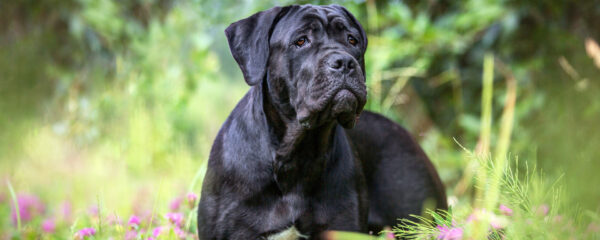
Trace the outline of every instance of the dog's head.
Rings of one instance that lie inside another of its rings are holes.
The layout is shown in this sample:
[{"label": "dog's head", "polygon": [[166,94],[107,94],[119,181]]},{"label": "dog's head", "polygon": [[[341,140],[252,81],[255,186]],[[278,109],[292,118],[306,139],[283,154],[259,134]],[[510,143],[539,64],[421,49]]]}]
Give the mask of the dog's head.
[{"label": "dog's head", "polygon": [[366,101],[365,70],[363,57],[367,46],[367,39],[363,28],[350,12],[338,5],[320,6],[306,5],[300,6],[294,5],[286,7],[276,7],[253,15],[230,25],[225,31],[232,54],[239,65],[246,81],[250,85],[255,85],[266,79],[271,99],[288,110],[284,113],[287,117],[296,120],[304,129],[311,129],[328,122],[336,121],[346,128],[352,128]]}]

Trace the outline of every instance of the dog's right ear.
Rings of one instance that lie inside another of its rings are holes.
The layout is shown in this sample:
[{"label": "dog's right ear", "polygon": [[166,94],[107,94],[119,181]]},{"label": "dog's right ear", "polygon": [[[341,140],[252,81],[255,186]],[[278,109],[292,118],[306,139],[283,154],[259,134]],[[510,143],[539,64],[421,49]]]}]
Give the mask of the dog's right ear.
[{"label": "dog's right ear", "polygon": [[260,82],[264,77],[266,73],[267,62],[269,55],[269,40],[272,29],[278,20],[288,11],[289,7],[275,7],[268,10],[257,13],[245,19],[233,23],[225,30],[231,53],[242,71],[245,81],[250,85],[254,85]]}]

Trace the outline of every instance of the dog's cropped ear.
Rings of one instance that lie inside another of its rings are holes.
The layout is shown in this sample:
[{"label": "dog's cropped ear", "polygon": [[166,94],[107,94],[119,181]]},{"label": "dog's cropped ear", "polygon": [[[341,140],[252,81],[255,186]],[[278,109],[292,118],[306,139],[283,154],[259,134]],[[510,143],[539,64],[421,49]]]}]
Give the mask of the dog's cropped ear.
[{"label": "dog's cropped ear", "polygon": [[275,7],[268,10],[257,13],[249,17],[233,23],[225,30],[231,53],[238,64],[242,72],[246,82],[250,85],[254,85],[260,82],[265,75],[269,53],[269,35],[277,21],[288,11],[288,7]]}]

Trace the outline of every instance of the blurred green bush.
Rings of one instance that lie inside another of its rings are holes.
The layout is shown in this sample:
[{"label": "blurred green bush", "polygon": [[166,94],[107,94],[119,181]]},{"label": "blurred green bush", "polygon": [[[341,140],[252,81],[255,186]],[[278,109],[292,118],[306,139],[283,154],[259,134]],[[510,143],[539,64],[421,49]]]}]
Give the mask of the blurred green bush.
[{"label": "blurred green bush", "polygon": [[[17,188],[46,193],[50,199],[59,199],[61,195],[46,188],[47,179],[59,174],[74,174],[61,181],[67,186],[60,193],[77,195],[102,184],[98,179],[112,179],[108,183],[117,184],[132,181],[150,188],[159,181],[182,185],[188,184],[207,157],[213,138],[229,112],[248,88],[229,52],[223,30],[231,22],[276,5],[299,3],[327,4],[331,1],[215,1],[135,0],[129,1],[57,0],[43,1],[0,1],[0,174],[14,180]],[[515,123],[510,152],[525,159],[537,159],[536,165],[554,179],[563,174],[569,193],[569,204],[598,212],[600,174],[596,174],[600,152],[600,97],[600,70],[594,63],[600,56],[585,48],[586,39],[597,45],[600,35],[600,4],[596,1],[513,1],[509,0],[427,1],[367,1],[337,1],[357,16],[368,32],[369,46],[366,57],[369,94],[368,109],[382,113],[406,126],[417,137],[438,168],[452,195],[466,167],[462,152],[453,139],[468,148],[476,148],[480,125],[483,56],[487,53],[495,54],[494,90],[492,128],[497,129],[505,98],[507,78],[515,78],[517,85]],[[133,188],[124,187],[117,193],[105,193],[108,199],[117,198]],[[491,135],[491,144],[496,145],[497,136]],[[470,190],[456,197],[469,197]],[[89,168],[64,167],[79,164]]]}]

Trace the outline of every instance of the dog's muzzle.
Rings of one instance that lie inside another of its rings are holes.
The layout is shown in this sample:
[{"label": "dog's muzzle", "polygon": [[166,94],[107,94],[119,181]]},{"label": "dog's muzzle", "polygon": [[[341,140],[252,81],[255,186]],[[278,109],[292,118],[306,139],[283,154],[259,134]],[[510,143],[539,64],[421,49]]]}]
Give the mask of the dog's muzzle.
[{"label": "dog's muzzle", "polygon": [[[319,109],[313,112],[300,112],[298,117],[299,121],[303,128],[308,129],[318,126],[323,122],[335,120],[345,128],[353,128],[358,117],[362,110],[366,101],[366,88],[362,72],[358,63],[353,57],[346,53],[335,52],[328,55],[321,66],[324,73],[322,80],[326,82],[329,88],[320,100],[326,104],[316,104],[324,107],[324,109]],[[320,117],[315,116],[319,113]]]},{"label": "dog's muzzle", "polygon": [[366,89],[360,71],[358,62],[350,55],[343,53],[334,53],[328,57],[326,64],[332,75],[340,79],[336,81],[342,81],[342,88],[335,94],[331,100],[332,112],[333,117],[345,128],[353,128],[358,117],[365,103],[366,93]]},{"label": "dog's muzzle", "polygon": [[361,109],[356,109],[358,108],[358,104],[356,96],[347,89],[342,89],[335,95],[332,101],[332,113],[339,123],[345,128],[353,128],[357,118],[360,113]]}]

